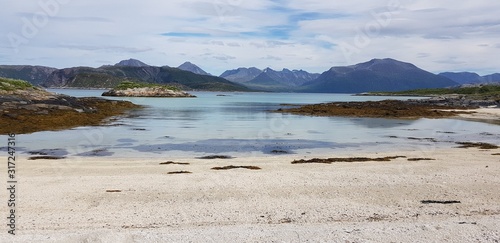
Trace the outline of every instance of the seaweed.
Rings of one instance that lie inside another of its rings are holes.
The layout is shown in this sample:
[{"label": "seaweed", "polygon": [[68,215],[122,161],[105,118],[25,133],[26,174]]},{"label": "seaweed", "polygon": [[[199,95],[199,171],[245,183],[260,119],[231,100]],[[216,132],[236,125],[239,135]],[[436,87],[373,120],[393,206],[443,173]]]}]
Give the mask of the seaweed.
[{"label": "seaweed", "polygon": [[172,171],[174,172],[170,172],[166,173],[171,175],[172,174],[190,174],[193,172],[187,171]]},{"label": "seaweed", "polygon": [[225,155],[211,155],[209,156],[197,157],[197,159],[205,159],[209,160],[214,159],[233,159],[233,157]]},{"label": "seaweed", "polygon": [[457,142],[457,144],[462,145],[457,148],[476,148],[489,150],[490,149],[496,149],[500,148],[499,146],[492,144],[480,142]]},{"label": "seaweed", "polygon": [[243,168],[241,169],[257,170],[261,170],[261,168],[256,166],[237,166],[229,165],[231,166],[217,167],[213,167],[212,170],[223,170],[238,169]]},{"label": "seaweed", "polygon": [[303,164],[318,163],[329,164],[339,162],[369,162],[374,161],[376,162],[391,161],[398,158],[406,158],[406,156],[387,156],[389,157],[375,158],[358,157],[342,158],[332,158],[322,159],[316,158],[308,160],[303,160],[305,159],[299,160],[295,160],[290,163],[295,164]]},{"label": "seaweed", "polygon": [[423,201],[419,201],[423,204],[460,204],[461,202],[462,201],[450,200],[421,200]]},{"label": "seaweed", "polygon": [[168,162],[161,162],[160,165],[169,165],[173,164],[178,165],[189,165],[190,163],[175,162],[171,161],[166,161]]}]

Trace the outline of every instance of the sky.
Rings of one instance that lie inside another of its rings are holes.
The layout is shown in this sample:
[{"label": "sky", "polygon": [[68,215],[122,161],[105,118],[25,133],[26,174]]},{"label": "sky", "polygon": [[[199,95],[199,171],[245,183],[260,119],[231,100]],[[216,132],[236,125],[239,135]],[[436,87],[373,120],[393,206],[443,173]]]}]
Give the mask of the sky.
[{"label": "sky", "polygon": [[59,68],[78,66],[96,67],[115,64],[121,60],[132,58],[138,59],[150,65],[176,67],[186,61],[193,62],[209,73],[220,75],[223,71],[240,67],[271,68],[277,70],[285,68],[321,73],[334,66],[344,66],[368,61],[374,58],[390,58],[412,63],[425,70],[436,73],[447,71],[470,71],[484,75],[500,71],[500,0],[455,1],[447,0],[353,0],[349,1],[321,0],[182,0],[157,1],[149,0],[134,1],[112,0],[38,0],[28,1],[0,0],[0,64],[7,65],[23,64],[49,66]]}]

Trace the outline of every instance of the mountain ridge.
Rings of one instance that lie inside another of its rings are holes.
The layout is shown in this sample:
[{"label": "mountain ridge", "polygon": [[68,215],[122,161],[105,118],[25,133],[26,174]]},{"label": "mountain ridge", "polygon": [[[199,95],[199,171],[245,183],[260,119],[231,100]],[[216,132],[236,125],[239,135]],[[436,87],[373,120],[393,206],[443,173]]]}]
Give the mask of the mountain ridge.
[{"label": "mountain ridge", "polygon": [[[453,77],[449,78],[445,75],[470,75],[469,80],[478,80],[482,82],[500,81],[500,74],[497,73],[483,76],[473,73],[464,72],[460,73],[443,73],[436,75],[421,69],[413,64],[399,61],[391,58],[375,59],[365,62],[347,66],[335,66],[320,74],[309,73],[302,70],[292,70],[284,68],[280,72],[269,68],[263,70],[253,67],[247,68],[243,67],[225,71],[218,77],[198,74],[194,72],[166,66],[158,67],[149,65],[136,59],[131,59],[123,60],[113,65],[107,65],[96,68],[90,67],[74,67],[59,69],[50,67],[23,65],[0,65],[0,76],[25,80],[37,86],[52,87],[110,88],[124,81],[142,82],[174,85],[186,90],[229,91],[247,91],[251,90],[293,92],[309,92],[358,93],[368,91],[397,91],[418,88],[437,88],[462,84],[461,80],[456,81]],[[189,62],[184,64],[194,67],[199,67]]]},{"label": "mountain ridge", "polygon": [[341,67],[333,67],[323,73],[315,80],[305,84],[301,87],[301,91],[305,92],[322,93],[359,93],[373,91],[400,91],[413,89],[430,88],[439,88],[457,85],[457,83],[447,78],[436,75],[421,69],[410,63],[402,62],[388,57],[383,59],[373,59],[367,62]]}]

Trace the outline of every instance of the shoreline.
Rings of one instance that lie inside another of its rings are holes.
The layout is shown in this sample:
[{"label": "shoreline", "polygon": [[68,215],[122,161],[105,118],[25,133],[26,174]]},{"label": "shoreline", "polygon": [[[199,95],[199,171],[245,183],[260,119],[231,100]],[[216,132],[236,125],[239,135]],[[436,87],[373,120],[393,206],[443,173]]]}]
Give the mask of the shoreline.
[{"label": "shoreline", "polygon": [[[290,155],[274,157],[201,160],[189,158],[179,159],[163,165],[168,159],[72,158],[56,161],[46,160],[28,161],[23,157],[19,157],[19,212],[18,235],[12,237],[0,233],[0,241],[38,241],[42,242],[93,241],[160,240],[204,242],[208,239],[216,242],[229,241],[334,241],[342,239],[350,241],[394,241],[403,242],[426,241],[492,241],[500,239],[500,196],[498,176],[500,169],[500,149],[457,148],[429,150],[398,151],[379,153],[351,153],[352,157],[376,158],[390,156],[404,156],[391,161],[319,164],[291,164],[298,156]],[[230,165],[239,166],[258,166],[260,171],[241,168],[219,171],[211,168]],[[459,201],[455,204],[423,204],[422,200]],[[426,158],[435,160],[408,161],[409,158]],[[190,174],[167,174],[176,171],[190,171]],[[310,156],[328,158],[331,154]],[[6,211],[6,205],[2,205],[1,210]],[[0,173],[7,173],[3,166]]]}]

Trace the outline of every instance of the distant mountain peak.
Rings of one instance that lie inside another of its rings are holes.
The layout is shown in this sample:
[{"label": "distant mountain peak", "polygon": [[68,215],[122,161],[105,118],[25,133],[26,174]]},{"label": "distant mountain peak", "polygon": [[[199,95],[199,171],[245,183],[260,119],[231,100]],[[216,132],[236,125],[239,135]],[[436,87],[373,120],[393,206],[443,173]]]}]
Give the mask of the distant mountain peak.
[{"label": "distant mountain peak", "polygon": [[178,67],[179,69],[201,75],[212,75],[206,72],[202,69],[196,65],[188,61],[186,61]]},{"label": "distant mountain peak", "polygon": [[230,70],[228,70],[221,74],[220,77],[224,78],[230,81],[241,83],[243,83],[249,81],[253,79],[263,72],[263,71],[257,68],[253,67],[247,68],[241,67],[236,69]]},{"label": "distant mountain peak", "polygon": [[114,65],[117,66],[123,66],[140,67],[146,67],[150,66],[148,65],[143,62],[139,60],[130,58],[131,59],[125,60],[123,60],[116,64]]},{"label": "distant mountain peak", "polygon": [[439,88],[453,86],[457,83],[445,77],[436,75],[421,69],[410,63],[403,62],[389,58],[382,59],[373,59],[367,62],[361,63],[354,65],[342,67],[332,67],[329,71],[325,72],[317,79],[310,83],[306,84],[305,90],[310,92],[356,93],[374,91],[397,91],[426,88]]}]

